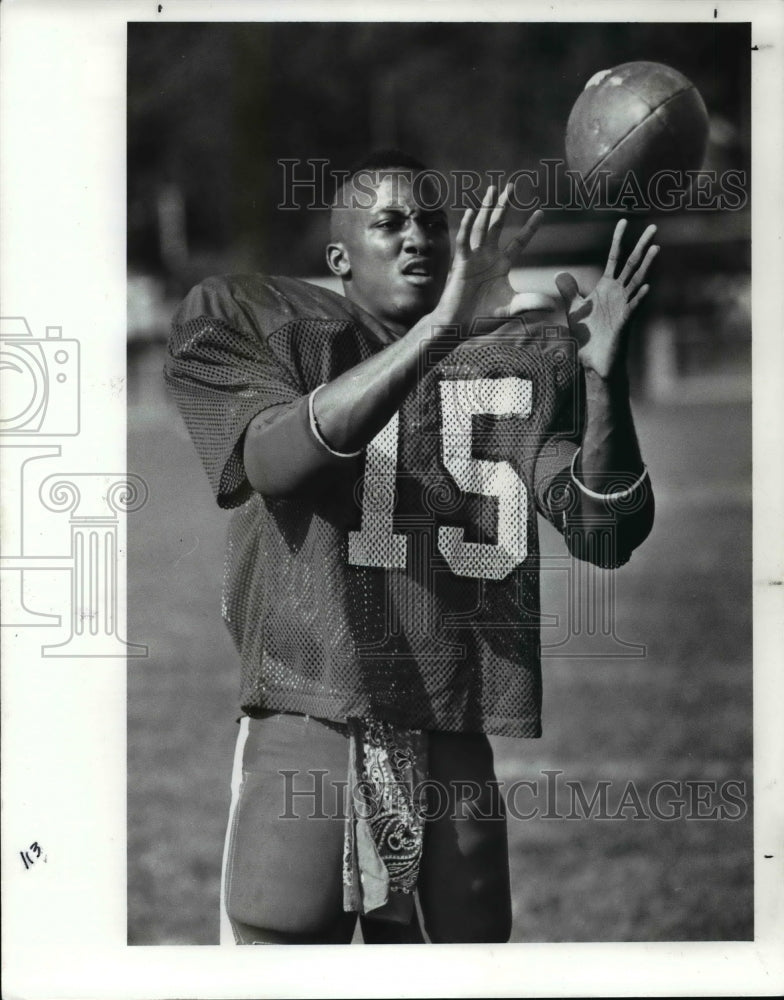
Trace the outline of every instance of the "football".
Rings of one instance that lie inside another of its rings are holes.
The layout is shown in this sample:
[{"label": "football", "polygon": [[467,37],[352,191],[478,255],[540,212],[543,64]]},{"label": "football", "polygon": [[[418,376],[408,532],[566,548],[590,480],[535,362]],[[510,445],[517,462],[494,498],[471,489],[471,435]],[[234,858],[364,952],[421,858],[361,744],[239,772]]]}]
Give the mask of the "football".
[{"label": "football", "polygon": [[708,133],[708,113],[701,94],[686,76],[671,67],[653,62],[637,61],[625,63],[596,73],[588,81],[572,108],[567,124],[565,149],[568,166],[582,175],[584,181],[590,183],[600,171],[607,171],[607,193],[610,198],[619,191],[630,171],[643,192],[647,191],[652,178],[663,170],[683,172],[683,186],[688,187],[689,180],[684,172],[699,169],[703,163]]}]

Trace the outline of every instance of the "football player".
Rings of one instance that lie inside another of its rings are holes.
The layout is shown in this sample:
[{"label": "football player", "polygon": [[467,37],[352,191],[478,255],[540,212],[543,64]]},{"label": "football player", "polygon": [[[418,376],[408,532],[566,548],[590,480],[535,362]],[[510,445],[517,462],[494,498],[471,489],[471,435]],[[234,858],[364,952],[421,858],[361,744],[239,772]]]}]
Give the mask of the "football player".
[{"label": "football player", "polygon": [[396,151],[372,155],[347,181],[335,205],[326,263],[343,282],[343,297],[295,279],[249,275],[208,279],[191,291],[174,318],[166,374],[221,507],[237,508],[229,528],[222,613],[241,657],[241,718],[223,869],[222,934],[238,943],[350,942],[360,913],[365,941],[422,941],[413,901],[415,891],[431,942],[506,942],[512,927],[505,812],[495,776],[489,734],[533,739],[542,733],[537,513],[555,523],[573,555],[607,568],[625,563],[653,525],[653,495],[635,435],[623,354],[629,318],[648,289],[645,276],[657,251],[650,226],[624,262],[619,251],[625,222],[617,223],[603,277],[586,297],[568,273],[556,278],[569,329],[547,324],[550,297],[512,291],[508,272],[543,221],[537,211],[506,247],[499,244],[510,192],[489,187],[480,208],[464,212],[452,256],[447,218],[421,164]]}]

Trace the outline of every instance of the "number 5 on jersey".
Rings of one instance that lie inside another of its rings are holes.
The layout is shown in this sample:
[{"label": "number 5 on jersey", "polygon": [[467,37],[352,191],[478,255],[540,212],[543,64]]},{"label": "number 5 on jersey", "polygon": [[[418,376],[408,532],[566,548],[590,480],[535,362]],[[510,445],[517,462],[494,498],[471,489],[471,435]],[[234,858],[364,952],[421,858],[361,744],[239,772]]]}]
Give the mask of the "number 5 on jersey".
[{"label": "number 5 on jersey", "polygon": [[[508,462],[473,458],[472,452],[472,416],[481,414],[530,416],[532,405],[532,382],[519,377],[490,379],[444,380],[439,383],[441,460],[461,491],[498,498],[497,543],[466,542],[464,528],[439,525],[437,538],[438,548],[452,571],[459,576],[498,580],[502,579],[527,558],[528,493],[525,483]],[[407,558],[407,536],[392,531],[395,497],[395,480],[397,469],[399,416],[397,412],[367,447],[363,493],[361,530],[348,533],[348,559],[350,564],[389,569],[405,569]]]}]

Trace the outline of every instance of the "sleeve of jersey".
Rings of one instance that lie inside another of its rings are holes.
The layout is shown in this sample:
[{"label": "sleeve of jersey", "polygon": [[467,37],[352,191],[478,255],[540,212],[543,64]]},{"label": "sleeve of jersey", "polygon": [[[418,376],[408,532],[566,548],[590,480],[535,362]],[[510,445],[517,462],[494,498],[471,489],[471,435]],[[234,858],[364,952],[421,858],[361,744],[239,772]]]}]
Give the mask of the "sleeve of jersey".
[{"label": "sleeve of jersey", "polygon": [[174,315],[164,374],[165,380],[175,399],[206,471],[218,504],[227,508],[239,506],[247,500],[251,492],[245,471],[242,455],[244,433],[250,420],[262,411],[285,404],[298,412],[300,419],[287,421],[291,431],[288,459],[297,447],[313,447],[308,426],[307,398],[292,367],[272,351],[261,332],[255,329],[242,310],[234,310],[218,280],[196,286]]},{"label": "sleeve of jersey", "polygon": [[543,436],[534,468],[534,480],[535,500],[538,511],[564,535],[566,531],[566,513],[573,504],[571,473],[571,464],[582,440],[583,414],[577,373],[575,380],[571,382],[569,390],[562,390],[555,419]]},{"label": "sleeve of jersey", "polygon": [[550,435],[544,437],[535,468],[535,486],[537,509],[561,532],[571,555],[602,568],[613,569],[624,565],[649,533],[654,511],[653,493],[647,476],[633,492],[623,497],[591,497],[578,487],[572,475],[572,462],[582,440],[583,414],[579,380],[573,383],[575,391],[564,396]]}]

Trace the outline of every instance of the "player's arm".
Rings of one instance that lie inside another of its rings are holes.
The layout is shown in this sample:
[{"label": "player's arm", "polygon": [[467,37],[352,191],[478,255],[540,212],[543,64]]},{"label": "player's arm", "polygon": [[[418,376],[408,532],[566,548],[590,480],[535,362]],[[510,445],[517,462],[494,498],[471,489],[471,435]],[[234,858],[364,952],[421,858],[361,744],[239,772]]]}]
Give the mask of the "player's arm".
[{"label": "player's arm", "polygon": [[405,336],[331,381],[289,404],[266,409],[251,420],[244,435],[243,460],[248,481],[255,490],[269,497],[291,496],[324,482],[324,477],[350,469],[367,444],[389,420],[424,369],[427,344],[439,336],[439,328],[443,323],[436,309],[413,327]]},{"label": "player's arm", "polygon": [[[249,425],[245,434],[243,456],[247,478],[255,490],[268,496],[289,496],[320,482],[320,477],[353,460],[389,421],[428,366],[426,347],[461,326],[468,335],[471,320],[480,310],[504,318],[527,310],[549,308],[549,297],[538,295],[515,295],[507,278],[514,259],[531,239],[542,221],[543,213],[535,212],[512,243],[502,250],[498,243],[508,204],[508,188],[496,199],[496,190],[490,186],[479,211],[468,210],[464,215],[456,238],[454,258],[445,288],[436,309],[422,318],[399,340],[322,386],[296,404],[260,414]],[[309,440],[303,437],[306,420]]]},{"label": "player's arm", "polygon": [[[557,275],[556,284],[565,304],[570,330],[578,342],[578,356],[585,375],[585,423],[581,445],[570,466],[569,475],[574,508],[568,519],[571,526],[567,536],[573,554],[601,564],[615,565],[626,561],[634,548],[646,538],[653,524],[654,504],[650,481],[642,460],[631,409],[625,357],[630,316],[649,289],[644,277],[660,248],[651,244],[657,227],[648,226],[622,268],[619,264],[621,240],[626,224],[624,219],[617,224],[604,274],[588,297],[581,296],[575,280],[570,274]],[[614,552],[607,557],[608,527],[612,529]]]}]

